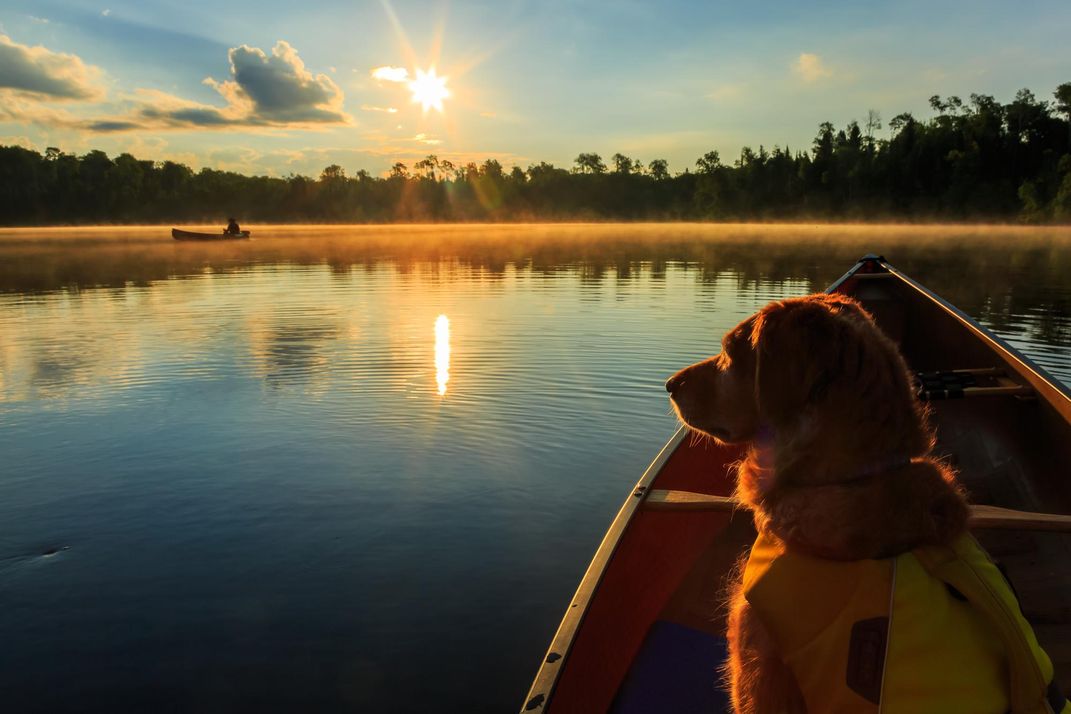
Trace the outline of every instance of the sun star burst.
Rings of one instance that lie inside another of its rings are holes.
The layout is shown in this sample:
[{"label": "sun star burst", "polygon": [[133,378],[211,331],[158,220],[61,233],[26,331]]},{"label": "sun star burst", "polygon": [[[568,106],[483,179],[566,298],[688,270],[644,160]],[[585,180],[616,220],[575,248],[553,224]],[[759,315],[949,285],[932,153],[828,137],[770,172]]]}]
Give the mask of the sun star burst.
[{"label": "sun star burst", "polygon": [[443,100],[451,95],[445,85],[447,77],[437,76],[435,68],[431,67],[427,72],[417,69],[416,77],[407,84],[412,93],[412,101],[421,104],[424,112],[428,112],[429,108],[433,108],[440,112],[443,111]]}]

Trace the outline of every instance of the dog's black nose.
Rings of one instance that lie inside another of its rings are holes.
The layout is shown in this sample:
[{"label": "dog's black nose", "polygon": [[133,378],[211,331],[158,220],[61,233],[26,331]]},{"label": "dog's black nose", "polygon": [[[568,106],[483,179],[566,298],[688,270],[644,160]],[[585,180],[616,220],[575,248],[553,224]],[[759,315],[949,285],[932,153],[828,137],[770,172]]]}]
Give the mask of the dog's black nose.
[{"label": "dog's black nose", "polygon": [[665,383],[665,387],[668,393],[673,394],[684,382],[682,376],[678,373],[669,378]]}]

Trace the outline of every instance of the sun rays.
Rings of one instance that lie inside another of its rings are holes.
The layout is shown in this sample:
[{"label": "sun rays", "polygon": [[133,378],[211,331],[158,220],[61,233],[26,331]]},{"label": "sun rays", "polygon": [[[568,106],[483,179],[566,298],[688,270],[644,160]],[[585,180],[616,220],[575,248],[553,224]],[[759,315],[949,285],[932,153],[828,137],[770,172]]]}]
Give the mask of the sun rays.
[{"label": "sun rays", "polygon": [[[395,65],[385,65],[371,69],[372,78],[382,86],[409,89],[412,104],[420,105],[423,118],[429,120],[440,115],[447,120],[446,129],[453,133],[460,109],[462,115],[494,116],[483,103],[483,95],[467,86],[459,88],[452,85],[514,40],[512,35],[499,37],[496,43],[485,44],[449,61],[444,68],[443,48],[446,22],[445,7],[435,25],[427,51],[417,55],[407,33],[390,0],[379,0],[393,29],[401,60]],[[446,86],[449,79],[451,87]]]}]

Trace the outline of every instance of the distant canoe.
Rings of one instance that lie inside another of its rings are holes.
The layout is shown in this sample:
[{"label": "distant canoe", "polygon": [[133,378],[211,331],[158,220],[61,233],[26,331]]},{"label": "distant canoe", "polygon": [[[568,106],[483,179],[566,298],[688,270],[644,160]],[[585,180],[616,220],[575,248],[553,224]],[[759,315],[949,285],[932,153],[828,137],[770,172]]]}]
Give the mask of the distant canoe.
[{"label": "distant canoe", "polygon": [[175,240],[190,241],[209,241],[232,240],[242,240],[249,239],[250,235],[250,231],[243,231],[237,234],[229,234],[222,232],[213,234],[209,233],[191,232],[173,228],[172,231],[172,236]]}]

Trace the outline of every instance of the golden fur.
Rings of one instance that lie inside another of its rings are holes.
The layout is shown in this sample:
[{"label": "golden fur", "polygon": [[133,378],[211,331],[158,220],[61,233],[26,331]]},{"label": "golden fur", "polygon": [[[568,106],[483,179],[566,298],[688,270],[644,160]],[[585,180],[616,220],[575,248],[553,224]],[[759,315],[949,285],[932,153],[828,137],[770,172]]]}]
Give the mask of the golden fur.
[{"label": "golden fur", "polygon": [[[897,348],[856,301],[841,295],[821,294],[772,303],[725,334],[722,353],[679,371],[666,384],[678,413],[689,426],[723,441],[750,444],[738,469],[737,498],[752,509],[757,528],[815,556],[844,560],[889,557],[925,544],[947,543],[966,528],[967,506],[953,471],[930,455],[935,442],[924,407],[914,398],[909,371]],[[737,577],[729,595],[729,659],[726,669],[736,713],[805,712],[801,693],[767,632],[751,614]]]}]

